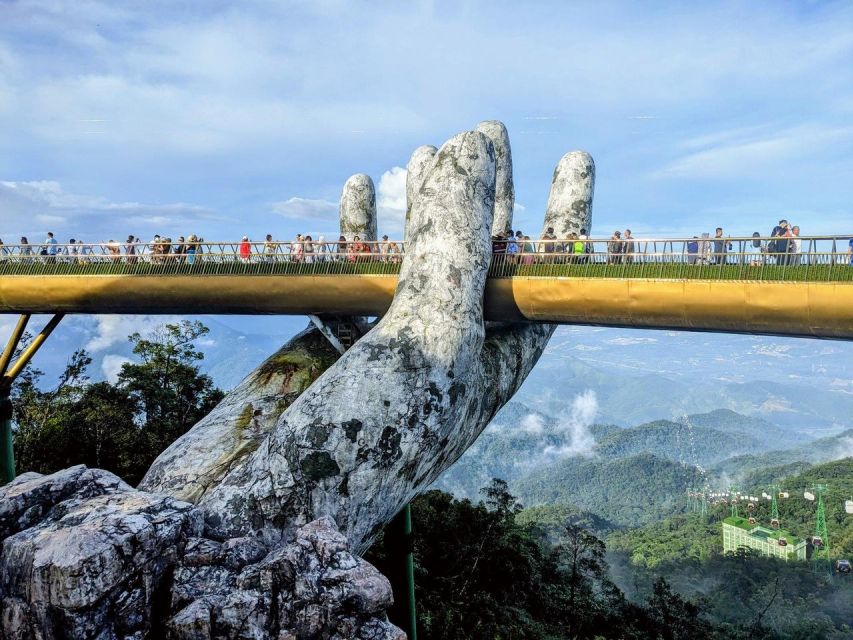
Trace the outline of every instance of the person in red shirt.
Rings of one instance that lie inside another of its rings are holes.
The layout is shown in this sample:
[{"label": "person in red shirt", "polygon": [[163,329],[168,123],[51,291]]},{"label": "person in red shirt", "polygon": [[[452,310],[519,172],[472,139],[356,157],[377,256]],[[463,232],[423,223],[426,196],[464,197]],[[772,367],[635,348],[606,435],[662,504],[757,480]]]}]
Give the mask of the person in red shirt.
[{"label": "person in red shirt", "polygon": [[244,261],[249,262],[251,255],[251,245],[247,236],[243,236],[242,240],[239,246],[239,252],[240,258]]}]

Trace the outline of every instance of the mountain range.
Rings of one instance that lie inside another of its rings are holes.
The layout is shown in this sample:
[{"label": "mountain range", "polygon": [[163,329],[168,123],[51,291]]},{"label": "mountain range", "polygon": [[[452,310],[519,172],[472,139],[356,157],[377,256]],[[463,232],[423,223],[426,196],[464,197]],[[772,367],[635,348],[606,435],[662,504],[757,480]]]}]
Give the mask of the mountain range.
[{"label": "mountain range", "polygon": [[[663,419],[676,421],[686,415],[726,409],[812,435],[831,435],[853,426],[853,343],[805,339],[591,327],[560,326],[540,360],[515,398],[532,409],[557,417],[565,413],[572,397],[591,391],[597,399],[596,423],[631,426]],[[198,316],[211,330],[199,346],[206,356],[201,366],[221,389],[230,389],[257,365],[308,323],[304,317],[260,316]],[[126,336],[137,330],[144,333],[160,323],[182,319],[176,316],[69,316],[63,321],[33,363],[46,373],[45,384],[53,383],[73,350],[86,347],[94,361],[89,374],[95,379],[113,377],[124,360],[133,358]],[[0,316],[0,334],[8,335],[15,318]],[[37,329],[40,321],[31,323]]]}]

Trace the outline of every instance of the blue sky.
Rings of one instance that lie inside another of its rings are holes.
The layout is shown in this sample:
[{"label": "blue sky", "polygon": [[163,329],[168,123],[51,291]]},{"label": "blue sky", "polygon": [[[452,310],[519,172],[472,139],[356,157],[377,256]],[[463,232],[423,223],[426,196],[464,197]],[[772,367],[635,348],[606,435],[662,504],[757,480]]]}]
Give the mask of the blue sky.
[{"label": "blue sky", "polygon": [[598,236],[629,225],[638,234],[691,234],[721,225],[733,234],[768,230],[781,215],[800,223],[804,233],[853,232],[853,7],[850,3],[390,2],[208,2],[0,0],[0,237],[9,242],[22,234],[39,239],[49,228],[59,236],[101,241],[134,233],[148,240],[155,232],[222,238],[336,231],[336,206],[344,180],[355,172],[368,172],[378,185],[382,232],[399,235],[406,161],[415,146],[440,142],[483,119],[499,118],[508,125],[514,152],[518,226],[538,232],[553,166],[564,152],[581,147],[594,155],[598,169],[593,223]]},{"label": "blue sky", "polygon": [[[538,234],[553,168],[565,151],[586,149],[598,164],[592,232],[600,237],[630,226],[637,235],[690,235],[722,225],[732,234],[766,233],[782,215],[800,225],[805,233],[853,234],[853,3],[799,2],[369,2],[245,0],[231,3],[146,0],[0,0],[0,238],[10,243],[23,234],[39,242],[47,231],[92,242],[138,236],[198,234],[209,240],[272,235],[289,240],[297,232],[336,235],[339,192],[348,175],[370,173],[379,188],[380,232],[400,236],[406,166],[410,153],[422,143],[438,144],[486,118],[506,122],[512,142],[517,200],[516,227]],[[118,344],[130,331],[152,326],[159,318],[100,318],[88,321],[95,336],[79,343],[116,361]],[[236,318],[227,321],[245,331],[285,337],[302,319]],[[705,335],[690,342],[707,361],[738,347],[737,338]],[[685,353],[683,341],[660,331],[656,359]],[[633,332],[613,329],[605,339],[623,340]],[[836,375],[853,384],[853,370],[839,367]],[[837,343],[838,348],[853,356],[853,343]],[[14,319],[0,316],[4,336]],[[756,375],[773,377],[773,369],[757,367]],[[782,339],[756,338],[773,347]]]}]

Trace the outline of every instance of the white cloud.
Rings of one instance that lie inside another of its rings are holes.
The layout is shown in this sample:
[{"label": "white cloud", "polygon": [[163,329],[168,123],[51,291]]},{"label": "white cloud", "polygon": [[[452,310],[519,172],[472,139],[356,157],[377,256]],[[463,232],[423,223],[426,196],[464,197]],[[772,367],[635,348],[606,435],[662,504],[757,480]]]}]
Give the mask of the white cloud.
[{"label": "white cloud", "polygon": [[402,237],[406,206],[406,186],[407,170],[399,166],[395,166],[383,173],[379,180],[377,198],[377,213],[380,235],[385,234],[391,236]]},{"label": "white cloud", "polygon": [[133,361],[128,358],[117,354],[109,354],[105,355],[101,363],[101,369],[107,381],[111,383],[115,383],[121,370],[122,365]]},{"label": "white cloud", "polygon": [[614,345],[623,346],[643,344],[651,344],[659,342],[657,338],[643,337],[626,337],[619,337],[611,339],[605,341],[605,343]]},{"label": "white cloud", "polygon": [[595,444],[595,440],[590,430],[598,411],[597,397],[593,390],[588,390],[574,398],[570,411],[560,416],[555,430],[562,434],[566,440],[564,444],[557,446],[550,445],[544,448],[543,454],[547,456],[562,457],[584,455],[592,455]]},{"label": "white cloud", "polygon": [[[65,191],[58,181],[0,181],[0,207],[3,211],[1,233],[13,237],[23,234],[62,230],[79,238],[81,233],[92,233],[93,228],[104,223],[114,230],[107,232],[115,234],[130,224],[137,233],[164,229],[175,230],[190,225],[196,226],[202,223],[220,220],[221,216],[210,209],[185,203],[149,204],[128,201],[116,202],[102,197],[77,194]],[[122,229],[116,229],[116,220],[120,220]],[[107,238],[89,237],[90,242]]]},{"label": "white cloud", "polygon": [[531,435],[540,435],[544,432],[545,424],[541,416],[537,414],[527,414],[521,421],[519,427],[520,430]]},{"label": "white cloud", "polygon": [[809,124],[786,128],[773,132],[757,131],[753,129],[726,131],[699,137],[683,143],[688,148],[705,148],[677,159],[657,174],[657,177],[697,178],[739,178],[784,165],[795,159],[799,162],[804,162],[809,158],[850,142],[853,138],[853,127],[828,124]]},{"label": "white cloud", "polygon": [[292,197],[287,200],[273,203],[272,208],[274,212],[286,218],[296,220],[317,220],[325,222],[337,219],[339,208],[339,204],[327,200],[319,199],[310,199],[298,197]]},{"label": "white cloud", "polygon": [[853,457],[853,437],[845,437],[840,439],[838,446],[832,458],[837,459],[849,457]]},{"label": "white cloud", "polygon": [[116,344],[126,342],[129,335],[138,332],[144,335],[156,327],[166,323],[175,323],[181,319],[175,316],[117,315],[95,315],[96,324],[95,335],[89,339],[84,348],[92,353],[105,350]]},{"label": "white cloud", "polygon": [[774,358],[789,358],[793,356],[789,353],[793,347],[789,344],[761,344],[753,346],[750,353],[755,355]]}]

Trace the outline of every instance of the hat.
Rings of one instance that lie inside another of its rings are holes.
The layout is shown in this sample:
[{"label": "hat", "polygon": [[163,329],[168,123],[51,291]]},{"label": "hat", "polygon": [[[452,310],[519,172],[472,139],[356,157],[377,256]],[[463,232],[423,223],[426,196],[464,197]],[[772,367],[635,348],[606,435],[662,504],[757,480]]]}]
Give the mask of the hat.
[{"label": "hat", "polygon": [[241,237],[243,238],[241,239],[245,241],[248,240],[248,236],[243,235],[245,236]]}]

